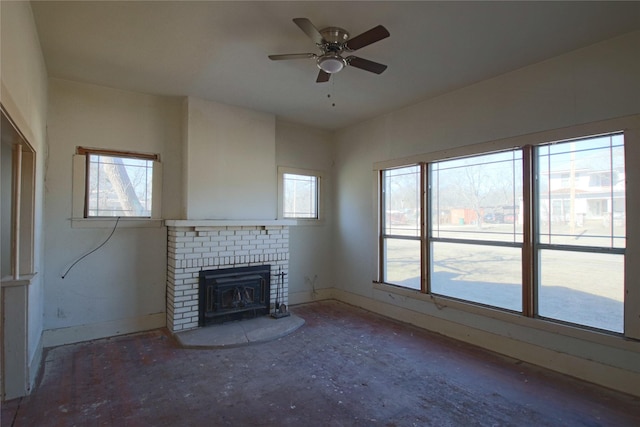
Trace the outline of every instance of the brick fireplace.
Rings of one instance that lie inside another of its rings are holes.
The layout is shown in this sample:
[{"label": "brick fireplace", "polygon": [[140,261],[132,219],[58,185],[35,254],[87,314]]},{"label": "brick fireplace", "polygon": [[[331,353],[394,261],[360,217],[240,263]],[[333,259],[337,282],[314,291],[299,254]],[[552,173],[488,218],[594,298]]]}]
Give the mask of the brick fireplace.
[{"label": "brick fireplace", "polygon": [[280,285],[279,302],[288,304],[289,226],[294,225],[295,221],[274,220],[270,221],[182,220],[166,220],[167,232],[167,327],[173,332],[197,328],[199,321],[199,277],[201,271],[265,265],[270,265],[270,302],[275,302],[278,285]]}]

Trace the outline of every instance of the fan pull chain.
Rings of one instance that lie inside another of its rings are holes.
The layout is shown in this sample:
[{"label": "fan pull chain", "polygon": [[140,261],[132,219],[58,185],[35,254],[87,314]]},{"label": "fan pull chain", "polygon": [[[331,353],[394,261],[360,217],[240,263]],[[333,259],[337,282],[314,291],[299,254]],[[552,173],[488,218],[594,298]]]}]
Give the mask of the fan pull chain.
[{"label": "fan pull chain", "polygon": [[[335,84],[335,79],[332,79],[331,82],[331,88],[328,94],[327,93],[327,98],[330,99],[331,97],[331,93],[334,92]],[[331,105],[333,107],[337,106],[336,105],[335,102],[332,102]]]}]

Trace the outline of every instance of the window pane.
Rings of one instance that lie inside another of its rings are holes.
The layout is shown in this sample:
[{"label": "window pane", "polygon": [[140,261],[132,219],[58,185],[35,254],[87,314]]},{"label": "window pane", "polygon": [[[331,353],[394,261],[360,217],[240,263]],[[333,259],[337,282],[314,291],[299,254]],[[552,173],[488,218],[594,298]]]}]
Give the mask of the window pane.
[{"label": "window pane", "polygon": [[318,219],[318,176],[303,175],[283,173],[284,197],[283,215],[287,218],[309,218]]},{"label": "window pane", "polygon": [[383,174],[384,207],[385,211],[384,218],[384,233],[387,235],[402,235],[418,237],[420,228],[419,218],[420,200],[420,167],[416,165],[397,169],[385,170]]},{"label": "window pane", "polygon": [[89,154],[88,210],[88,216],[125,216],[150,217],[152,204],[152,185],[153,161],[148,160]]},{"label": "window pane", "polygon": [[539,187],[538,194],[540,243],[580,246],[591,246],[625,248],[625,180],[623,135],[616,134],[593,138],[560,143],[538,147],[538,182]]},{"label": "window pane", "polygon": [[420,240],[411,240],[387,238],[384,241],[384,282],[398,285],[414,289],[421,289],[420,282]]},{"label": "window pane", "polygon": [[522,154],[521,149],[507,152],[495,153],[467,158],[439,162],[431,164],[431,199],[432,237],[515,242],[522,242],[522,219],[520,211],[522,200]]},{"label": "window pane", "polygon": [[518,311],[522,311],[521,268],[521,249],[517,248],[437,242],[433,242],[431,246],[432,258],[432,266],[430,270],[431,292],[438,294],[506,309]]},{"label": "window pane", "polygon": [[623,332],[624,298],[624,255],[619,255],[549,250],[540,250],[541,263],[538,305],[538,314],[544,317],[621,333]]}]

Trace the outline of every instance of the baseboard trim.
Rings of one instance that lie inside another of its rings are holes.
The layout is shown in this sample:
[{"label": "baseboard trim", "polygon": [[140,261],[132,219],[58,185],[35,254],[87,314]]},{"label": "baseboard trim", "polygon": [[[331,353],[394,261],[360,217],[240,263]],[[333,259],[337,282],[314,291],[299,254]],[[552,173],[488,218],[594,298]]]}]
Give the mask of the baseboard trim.
[{"label": "baseboard trim", "polygon": [[107,322],[76,326],[46,330],[43,333],[43,347],[47,348],[97,339],[145,331],[165,327],[166,325],[166,313],[162,312],[147,315],[134,318],[124,319]]},{"label": "baseboard trim", "polygon": [[28,366],[28,370],[29,376],[28,381],[28,394],[34,389],[40,374],[43,367],[42,358],[44,350],[43,340],[43,334],[41,334],[37,345],[32,358]]},{"label": "baseboard trim", "polygon": [[325,300],[329,299],[333,299],[333,288],[324,288],[313,291],[295,292],[289,292],[288,299],[290,307],[292,305],[304,304],[315,301]]}]

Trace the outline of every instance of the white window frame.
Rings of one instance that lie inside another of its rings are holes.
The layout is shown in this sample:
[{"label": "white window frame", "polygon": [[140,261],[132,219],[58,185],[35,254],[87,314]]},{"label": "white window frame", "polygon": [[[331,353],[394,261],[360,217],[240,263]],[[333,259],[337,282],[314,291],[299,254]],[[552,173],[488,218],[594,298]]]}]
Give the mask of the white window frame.
[{"label": "white window frame", "polygon": [[162,166],[159,155],[146,153],[138,153],[109,149],[78,147],[73,157],[72,206],[72,214],[71,223],[73,228],[106,228],[113,227],[113,222],[118,217],[85,217],[87,174],[87,154],[119,155],[126,158],[128,152],[134,159],[139,154],[146,156],[153,156],[157,159],[153,161],[152,202],[151,217],[120,217],[119,227],[162,227],[161,205],[162,187]]},{"label": "white window frame", "polygon": [[[324,175],[322,171],[280,166],[278,168],[278,219],[283,220],[294,220],[301,224],[306,224],[310,225],[323,223],[324,219],[324,201],[323,199]],[[317,183],[316,193],[317,200],[317,218],[285,217],[284,214],[284,174],[291,174],[317,177]]]}]

